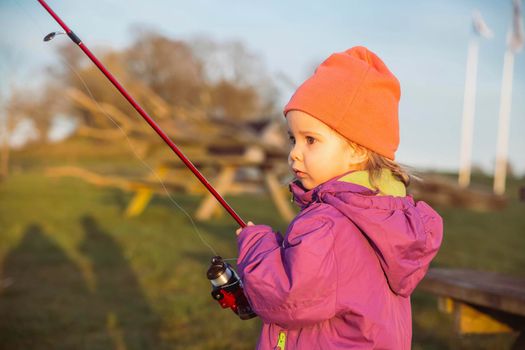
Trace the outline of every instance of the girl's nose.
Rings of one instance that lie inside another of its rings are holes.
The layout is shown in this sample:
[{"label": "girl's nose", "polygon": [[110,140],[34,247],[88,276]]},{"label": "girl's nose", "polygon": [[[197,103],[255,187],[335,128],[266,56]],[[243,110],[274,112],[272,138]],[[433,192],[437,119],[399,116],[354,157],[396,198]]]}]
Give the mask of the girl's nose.
[{"label": "girl's nose", "polygon": [[296,161],[301,160],[300,153],[297,146],[294,146],[291,150],[289,156],[290,159],[294,161]]}]

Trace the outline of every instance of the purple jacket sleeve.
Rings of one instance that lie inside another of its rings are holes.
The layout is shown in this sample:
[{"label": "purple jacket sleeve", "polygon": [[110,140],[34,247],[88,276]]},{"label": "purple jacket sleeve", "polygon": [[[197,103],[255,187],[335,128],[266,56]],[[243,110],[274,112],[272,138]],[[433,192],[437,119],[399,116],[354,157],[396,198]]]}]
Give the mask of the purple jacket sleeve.
[{"label": "purple jacket sleeve", "polygon": [[334,317],[335,311],[337,278],[336,273],[336,263],[333,248],[334,240],[332,230],[333,223],[331,219],[323,216],[318,216],[314,218],[298,219],[290,226],[286,242],[279,234],[272,231],[271,227],[262,225],[248,226],[238,236],[239,255],[238,262],[238,270],[244,285],[246,295],[254,311],[267,323],[274,323],[289,329],[307,326]]}]

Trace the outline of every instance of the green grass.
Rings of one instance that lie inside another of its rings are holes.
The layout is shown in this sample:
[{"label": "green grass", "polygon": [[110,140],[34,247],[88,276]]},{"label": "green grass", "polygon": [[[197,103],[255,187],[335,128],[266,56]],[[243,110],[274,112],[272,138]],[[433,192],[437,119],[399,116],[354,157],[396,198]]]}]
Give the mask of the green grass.
[{"label": "green grass", "polygon": [[[60,156],[33,163],[30,156],[21,156],[15,163],[16,172],[0,185],[0,285],[0,349],[253,349],[258,336],[260,320],[240,321],[230,310],[223,310],[209,297],[210,287],[205,275],[212,253],[201,241],[186,216],[165,197],[156,197],[141,216],[127,220],[122,213],[132,194],[109,188],[98,188],[76,179],[45,177],[41,168],[46,165],[59,163]],[[437,208],[445,220],[445,236],[442,248],[433,265],[437,266],[478,268],[523,276],[525,269],[525,230],[524,203],[519,203],[514,193],[508,206],[503,212],[479,213],[457,208]],[[513,335],[460,337],[454,335],[452,317],[438,313],[434,296],[417,291],[413,297],[414,349],[499,349],[513,342]],[[279,219],[269,197],[241,196],[227,199],[245,220],[269,224],[281,231],[285,231],[286,223]],[[196,225],[202,236],[223,257],[236,257],[235,223],[227,216]],[[190,214],[196,210],[200,197],[173,194],[175,199]],[[516,181],[511,184],[511,194],[525,181]],[[97,164],[96,159],[90,159],[88,164]],[[118,167],[122,163],[114,162],[111,166]]]}]

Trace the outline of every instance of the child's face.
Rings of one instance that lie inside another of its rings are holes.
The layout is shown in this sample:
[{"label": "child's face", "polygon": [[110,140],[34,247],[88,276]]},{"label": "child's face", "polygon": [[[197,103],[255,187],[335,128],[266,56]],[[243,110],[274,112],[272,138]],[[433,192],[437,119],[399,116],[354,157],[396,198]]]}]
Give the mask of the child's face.
[{"label": "child's face", "polygon": [[287,113],[286,117],[292,148],[288,158],[288,162],[292,171],[296,177],[307,190],[311,189],[335,177],[343,174],[352,170],[359,170],[362,163],[366,158],[366,155],[353,149],[349,144],[344,137],[339,134],[322,122],[304,112],[296,110],[292,110]]}]

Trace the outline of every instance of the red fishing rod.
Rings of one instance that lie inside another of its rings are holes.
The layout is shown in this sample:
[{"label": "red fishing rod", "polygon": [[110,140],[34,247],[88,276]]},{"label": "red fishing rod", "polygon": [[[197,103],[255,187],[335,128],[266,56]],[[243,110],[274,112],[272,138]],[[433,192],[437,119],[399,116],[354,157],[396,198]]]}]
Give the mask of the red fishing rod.
[{"label": "red fishing rod", "polygon": [[[105,67],[80,39],[62,20],[49,6],[44,0],[37,0],[64,30],[71,40],[81,48],[82,50],[144,119],[193,173],[236,221],[243,228],[247,226],[246,224],[192,163],[179,149],[169,137]],[[212,290],[211,295],[224,308],[229,308],[243,320],[247,320],[256,316],[246,298],[244,294],[242,282],[234,269],[219,256],[216,256],[211,259],[211,265],[207,272],[207,277],[210,281],[212,285]],[[53,32],[45,36],[44,41],[48,41],[54,38],[58,34],[65,34],[58,32]]]},{"label": "red fishing rod", "polygon": [[[237,222],[242,228],[246,227],[246,224],[233,209],[213,187],[202,174],[192,163],[179,149],[175,144],[159,126],[138,103],[124,88],[110,72],[105,67],[80,39],[62,20],[49,6],[44,0],[37,0],[64,30],[71,40],[80,47],[80,48],[109,80],[143,118],[165,142],[181,160],[193,173],[208,190]],[[43,40],[49,41],[58,33],[54,32],[47,35]]]}]

